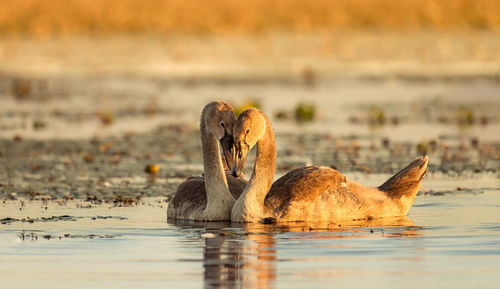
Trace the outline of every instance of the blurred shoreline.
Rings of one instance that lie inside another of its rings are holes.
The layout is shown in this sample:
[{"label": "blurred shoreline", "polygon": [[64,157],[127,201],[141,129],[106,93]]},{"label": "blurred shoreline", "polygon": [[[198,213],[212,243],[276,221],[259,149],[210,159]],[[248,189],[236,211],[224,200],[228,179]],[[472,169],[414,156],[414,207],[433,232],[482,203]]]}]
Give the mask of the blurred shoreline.
[{"label": "blurred shoreline", "polygon": [[433,32],[429,31],[409,32],[349,32],[296,34],[277,33],[258,36],[181,36],[155,37],[151,36],[67,37],[44,39],[9,37],[0,40],[0,77],[33,77],[56,78],[111,77],[150,78],[184,82],[234,82],[238,84],[273,82],[301,82],[326,81],[349,78],[373,80],[380,80],[393,78],[405,80],[449,80],[486,79],[498,82],[500,78],[500,38],[498,33],[493,31],[471,32]]}]

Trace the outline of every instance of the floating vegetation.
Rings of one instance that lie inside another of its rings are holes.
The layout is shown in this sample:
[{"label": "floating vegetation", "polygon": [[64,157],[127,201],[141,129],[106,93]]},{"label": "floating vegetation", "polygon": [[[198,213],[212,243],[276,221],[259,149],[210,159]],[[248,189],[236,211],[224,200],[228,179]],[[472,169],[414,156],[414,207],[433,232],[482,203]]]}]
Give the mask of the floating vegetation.
[{"label": "floating vegetation", "polygon": [[457,117],[456,117],[458,126],[459,125],[473,125],[475,121],[475,116],[471,108],[464,106],[460,106],[457,110]]},{"label": "floating vegetation", "polygon": [[314,103],[303,102],[299,102],[295,108],[292,112],[282,109],[275,111],[274,118],[281,121],[290,120],[293,118],[299,123],[310,122],[314,120],[316,116],[316,107]]},{"label": "floating vegetation", "polygon": [[47,234],[43,234],[32,232],[27,232],[23,231],[18,234],[19,238],[24,241],[36,241],[40,239],[49,240],[75,239],[92,239],[96,238],[105,239],[119,237],[122,235],[98,234],[74,234],[66,233],[62,235]]},{"label": "floating vegetation", "polygon": [[45,121],[39,120],[34,120],[32,125],[35,130],[39,130],[43,129],[47,127],[47,123]]},{"label": "floating vegetation", "polygon": [[90,154],[84,153],[82,156],[83,160],[87,163],[89,163],[93,162],[95,157],[93,157],[95,156]]},{"label": "floating vegetation", "polygon": [[309,122],[314,120],[316,113],[316,109],[314,104],[312,103],[300,103],[296,106],[295,111],[295,119],[299,122]]},{"label": "floating vegetation", "polygon": [[109,141],[99,145],[99,152],[104,153],[108,151],[113,145],[113,142],[111,141]]},{"label": "floating vegetation", "polygon": [[371,127],[379,127],[387,124],[398,125],[402,122],[407,121],[407,120],[396,114],[392,115],[387,115],[386,110],[377,105],[369,105],[365,111],[359,111],[350,115],[349,117],[349,121],[354,124],[365,124]]},{"label": "floating vegetation", "polygon": [[85,217],[81,217],[65,215],[60,216],[42,217],[36,218],[32,218],[28,217],[20,219],[8,217],[0,220],[0,224],[10,224],[16,222],[30,223],[47,222],[71,221],[76,221],[80,219],[103,220],[111,219],[120,220],[127,220],[128,218],[120,216],[103,216]]},{"label": "floating vegetation", "polygon": [[17,219],[8,217],[6,218],[0,219],[0,224],[10,224],[10,223],[19,221],[21,220]]},{"label": "floating vegetation", "polygon": [[109,219],[126,220],[129,218],[118,216],[97,216],[95,217],[91,217],[92,220],[105,219],[103,220]]},{"label": "floating vegetation", "polygon": [[[202,167],[181,168],[178,164],[186,162],[182,153],[189,154],[191,164],[201,164],[198,132],[189,130],[177,134],[168,130],[144,135],[133,135],[128,141],[120,137],[104,139],[94,145],[87,140],[77,141],[24,141],[16,143],[10,139],[0,139],[0,147],[7,149],[0,157],[0,161],[9,165],[9,170],[16,173],[10,176],[6,172],[7,167],[0,168],[0,196],[3,200],[26,198],[30,200],[52,201],[89,200],[88,206],[106,203],[116,206],[133,206],[143,197],[159,196],[164,197],[172,195],[180,183],[187,177],[204,173]],[[277,168],[285,170],[306,165],[302,160],[315,165],[334,166],[345,172],[395,173],[420,153],[430,155],[431,161],[431,171],[444,173],[450,176],[470,175],[472,173],[484,173],[491,177],[500,177],[500,143],[487,141],[477,137],[467,137],[445,136],[416,143],[399,141],[383,136],[336,137],[329,134],[319,133],[298,133],[288,135],[277,134],[277,138],[282,138],[284,147],[278,151],[278,159]],[[143,155],[135,152],[146,148],[151,153],[160,169],[156,175],[156,182],[151,182],[149,174],[144,173],[147,163],[138,171],[136,162],[145,160]],[[119,152],[121,161],[115,165],[101,156]],[[81,151],[87,151],[93,158],[88,165],[83,159]],[[160,170],[164,171],[165,178],[159,178]],[[133,179],[141,174],[148,177]],[[112,142],[113,146],[105,145]],[[49,154],[51,159],[47,160]]]},{"label": "floating vegetation", "polygon": [[145,170],[144,171],[149,174],[153,176],[157,174],[159,170],[160,169],[158,165],[154,164],[148,164],[145,168]]},{"label": "floating vegetation", "polygon": [[458,187],[454,190],[443,190],[435,191],[431,190],[427,191],[418,191],[417,196],[425,195],[436,196],[443,196],[455,194],[470,194],[475,195],[482,194],[485,192],[481,189],[475,189]]},{"label": "floating vegetation", "polygon": [[[124,130],[121,135],[99,136],[92,139],[51,139],[37,140],[26,136],[0,139],[0,162],[6,165],[0,167],[0,197],[5,201],[21,199],[62,202],[75,202],[76,206],[92,206],[105,203],[111,206],[135,206],[141,198],[158,196],[168,198],[185,178],[203,173],[197,124],[189,124],[177,121],[158,124],[158,128],[146,133],[132,133]],[[417,142],[392,139],[389,131],[381,133],[362,132],[351,135],[336,135],[334,122],[329,132],[304,130],[276,131],[276,139],[279,144],[277,168],[283,171],[308,164],[334,166],[344,172],[395,173],[419,154],[430,155],[431,172],[439,172],[451,177],[470,176],[477,173],[484,174],[486,178],[500,177],[500,142],[494,138],[486,138],[478,134],[458,134],[454,131],[428,139],[418,136]],[[448,111],[452,120],[456,117],[459,105],[449,107],[440,103],[436,104],[441,108],[426,116],[424,112],[434,107],[423,104],[413,113],[419,117],[410,123],[412,116],[391,103],[386,106],[359,105],[351,106],[361,125],[368,125],[366,116],[369,110],[376,124],[385,118],[385,125],[391,125],[391,117],[397,114],[401,119],[401,124],[413,124],[417,122],[430,122],[435,125],[437,116]],[[290,106],[276,107],[275,111],[282,114],[278,117],[295,123],[295,109],[298,108],[297,118],[301,120],[318,119],[319,103],[312,109],[305,100],[302,104],[294,103]],[[479,125],[478,115],[488,116],[489,125],[498,125],[499,117],[493,113],[500,107],[494,103],[489,102],[483,105],[473,103],[461,106],[470,108],[474,115],[474,125]],[[88,113],[89,121],[95,121],[95,114]],[[89,204],[77,202],[70,200],[88,200]],[[49,121],[47,130],[55,129]],[[27,115],[32,119],[38,119],[36,115]],[[464,109],[465,120],[469,113]],[[260,106],[259,102],[249,106]],[[445,124],[456,126],[455,122]],[[285,127],[293,127],[291,122]],[[156,181],[151,180],[156,174]]]},{"label": "floating vegetation", "polygon": [[260,100],[256,99],[251,99],[253,100],[248,100],[245,102],[241,104],[237,105],[232,105],[236,116],[237,117],[244,111],[247,109],[252,108],[254,108],[261,109],[262,107]]},{"label": "floating vegetation", "polygon": [[500,118],[497,113],[500,108],[500,103],[493,101],[486,101],[475,103],[446,102],[437,100],[431,100],[412,104],[400,103],[388,103],[382,106],[378,103],[358,105],[350,108],[355,110],[347,117],[352,124],[367,124],[373,126],[380,126],[389,124],[394,125],[399,125],[404,123],[408,123],[412,124],[419,123],[451,125],[456,125],[461,129],[470,127],[476,125],[480,125],[484,126],[499,122]]},{"label": "floating vegetation", "polygon": [[133,199],[132,197],[125,197],[121,195],[116,195],[114,199],[113,198],[113,203],[117,206],[131,206],[137,203],[140,198]]},{"label": "floating vegetation", "polygon": [[377,106],[371,106],[368,111],[367,114],[367,120],[370,125],[382,125],[386,123],[386,117],[385,113],[383,109]]},{"label": "floating vegetation", "polygon": [[9,224],[15,222],[35,223],[36,222],[47,222],[68,221],[75,221],[79,219],[84,217],[77,217],[66,215],[62,215],[60,216],[43,217],[37,218],[32,218],[28,217],[20,219],[14,218],[10,218],[0,219],[0,223],[3,224]]},{"label": "floating vegetation", "polygon": [[279,110],[275,112],[274,117],[276,119],[281,121],[285,120],[289,120],[291,119],[291,115],[288,111],[284,110]]},{"label": "floating vegetation", "polygon": [[428,151],[429,151],[428,144],[423,142],[421,142],[417,144],[417,151],[419,155],[427,155]]},{"label": "floating vegetation", "polygon": [[97,115],[103,125],[107,126],[112,124],[114,120],[114,114],[112,111],[106,110],[108,111],[102,111],[97,113]]}]

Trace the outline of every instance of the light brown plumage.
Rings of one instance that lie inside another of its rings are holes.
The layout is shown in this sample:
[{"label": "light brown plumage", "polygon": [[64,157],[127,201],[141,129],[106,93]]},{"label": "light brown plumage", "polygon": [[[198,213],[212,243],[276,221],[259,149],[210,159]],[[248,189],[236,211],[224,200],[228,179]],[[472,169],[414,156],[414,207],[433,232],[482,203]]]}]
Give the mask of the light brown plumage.
[{"label": "light brown plumage", "polygon": [[[175,208],[179,208],[183,207],[186,215],[200,208],[205,208],[207,203],[207,196],[205,186],[205,179],[201,176],[194,176],[196,177],[191,177],[179,185],[173,198],[170,200],[169,207]],[[238,199],[247,183],[247,181],[242,178],[235,178],[227,170],[226,175],[229,189],[234,200]],[[229,216],[226,220],[230,220]]]},{"label": "light brown plumage", "polygon": [[257,158],[253,173],[245,190],[232,208],[231,220],[239,222],[258,222],[265,218],[270,218],[276,221],[329,221],[351,219],[367,219],[390,216],[402,216],[406,215],[413,202],[422,180],[427,172],[428,157],[421,157],[411,163],[404,169],[378,188],[369,188],[348,180],[339,172],[328,167],[311,166],[292,170],[271,185],[272,178],[274,174],[276,157],[274,137],[271,125],[267,117],[261,112],[255,109],[249,109],[241,114],[235,124],[233,135],[236,146],[236,165],[232,175],[239,175],[238,167],[242,166],[248,152],[253,146],[257,144]]},{"label": "light brown plumage", "polygon": [[[222,101],[218,101],[207,104],[202,112],[200,124],[200,130],[204,171],[204,177],[193,177],[189,178],[179,186],[167,209],[167,216],[171,219],[182,219],[200,221],[218,221],[229,220],[232,207],[235,201],[241,193],[246,183],[245,179],[232,177],[224,172],[224,165],[232,164],[233,151],[232,130],[233,125],[236,119],[232,107],[228,104]],[[221,157],[219,143],[223,146],[224,158]]]}]

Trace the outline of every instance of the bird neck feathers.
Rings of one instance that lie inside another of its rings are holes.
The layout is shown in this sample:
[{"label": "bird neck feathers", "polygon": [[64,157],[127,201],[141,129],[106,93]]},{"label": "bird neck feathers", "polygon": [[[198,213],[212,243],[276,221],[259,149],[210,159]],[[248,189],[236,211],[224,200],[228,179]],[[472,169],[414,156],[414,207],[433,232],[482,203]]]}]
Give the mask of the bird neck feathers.
[{"label": "bird neck feathers", "polygon": [[212,211],[220,212],[228,209],[221,208],[221,205],[229,206],[228,207],[230,211],[234,199],[229,190],[220,154],[219,142],[213,134],[209,132],[204,121],[203,116],[200,126],[201,138],[202,154],[205,177],[205,186],[207,197],[207,204],[205,209],[205,213]]},{"label": "bird neck feathers", "polygon": [[233,207],[232,214],[232,221],[249,222],[257,222],[264,217],[265,211],[264,199],[266,195],[271,187],[273,181],[276,165],[276,148],[274,134],[272,126],[268,118],[264,115],[263,115],[266,121],[266,130],[263,136],[258,141],[256,145],[257,147],[256,161],[254,167],[253,172],[249,181],[242,194]]}]

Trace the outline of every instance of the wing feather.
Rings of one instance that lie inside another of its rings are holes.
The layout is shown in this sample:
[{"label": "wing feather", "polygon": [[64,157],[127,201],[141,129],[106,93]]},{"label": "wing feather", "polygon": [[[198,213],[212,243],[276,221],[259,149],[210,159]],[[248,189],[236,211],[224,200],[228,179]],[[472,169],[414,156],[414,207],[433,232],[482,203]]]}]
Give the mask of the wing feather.
[{"label": "wing feather", "polygon": [[[170,201],[169,208],[172,212],[176,212],[175,215],[184,216],[188,215],[191,212],[200,208],[205,208],[207,200],[204,177],[199,176],[189,178],[179,185],[174,196]],[[229,190],[235,199],[239,197],[247,183],[247,181],[241,178],[236,178],[231,175],[230,172],[226,171],[226,176],[228,183]]]},{"label": "wing feather", "polygon": [[336,170],[327,167],[311,166],[300,168],[291,171],[275,181],[265,199],[265,203],[266,207],[282,215],[286,214],[287,209],[292,202],[312,202],[321,196],[325,192],[332,192],[341,187],[346,183],[346,177]]}]

